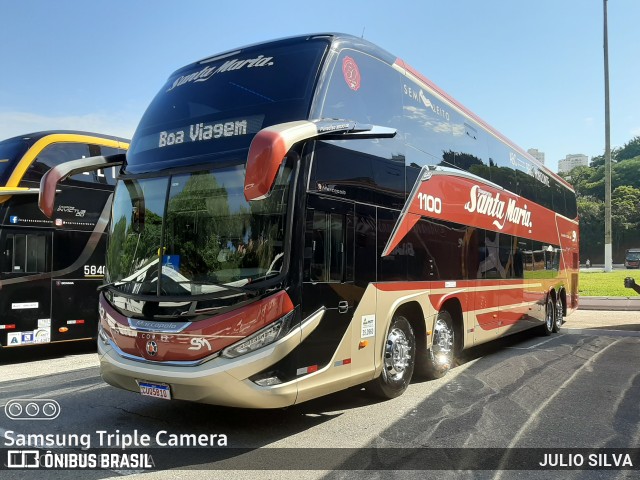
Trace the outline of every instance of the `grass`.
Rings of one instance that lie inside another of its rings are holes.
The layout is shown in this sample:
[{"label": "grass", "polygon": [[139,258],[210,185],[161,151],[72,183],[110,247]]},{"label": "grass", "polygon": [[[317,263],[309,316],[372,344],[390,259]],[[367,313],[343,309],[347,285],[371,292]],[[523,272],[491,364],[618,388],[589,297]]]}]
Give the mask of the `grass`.
[{"label": "grass", "polygon": [[624,287],[624,278],[629,276],[635,279],[636,283],[640,283],[640,271],[636,270],[617,270],[607,273],[600,271],[592,271],[581,269],[579,276],[579,295],[584,296],[604,296],[619,297],[638,296],[633,290]]}]

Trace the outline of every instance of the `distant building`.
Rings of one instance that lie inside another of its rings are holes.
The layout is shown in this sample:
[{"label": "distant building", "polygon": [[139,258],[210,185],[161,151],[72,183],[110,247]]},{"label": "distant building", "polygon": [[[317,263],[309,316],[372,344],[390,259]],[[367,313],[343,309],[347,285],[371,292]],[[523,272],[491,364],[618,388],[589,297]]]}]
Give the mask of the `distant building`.
[{"label": "distant building", "polygon": [[545,153],[537,150],[539,149],[531,148],[526,151],[537,160],[544,165],[545,161]]},{"label": "distant building", "polygon": [[558,165],[558,173],[567,173],[576,167],[581,166],[589,166],[589,158],[587,155],[579,154],[572,154],[568,155],[567,154],[565,159],[559,160]]}]

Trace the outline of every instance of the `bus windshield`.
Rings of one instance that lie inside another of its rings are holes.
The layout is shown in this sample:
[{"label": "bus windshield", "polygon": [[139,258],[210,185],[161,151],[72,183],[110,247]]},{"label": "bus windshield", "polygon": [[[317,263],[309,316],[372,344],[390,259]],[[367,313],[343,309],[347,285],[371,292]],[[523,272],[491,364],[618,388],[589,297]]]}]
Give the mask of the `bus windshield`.
[{"label": "bus windshield", "polygon": [[626,260],[629,261],[635,261],[640,260],[640,251],[631,251],[626,254]]},{"label": "bus windshield", "polygon": [[5,185],[10,176],[17,161],[25,154],[31,144],[22,137],[15,137],[0,142],[0,184]]},{"label": "bus windshield", "polygon": [[285,42],[271,46],[252,47],[198,62],[173,74],[154,99],[143,116],[133,139],[127,158],[127,172],[132,173],[150,171],[182,163],[188,157],[191,164],[198,162],[197,158],[221,152],[247,148],[256,132],[267,126],[288,121],[306,119],[309,113],[315,81],[321,60],[328,44],[326,40],[316,39],[294,44]]},{"label": "bus windshield", "polygon": [[154,178],[120,180],[116,188],[107,259],[107,282],[112,283],[112,290],[132,295],[193,296],[237,293],[244,285],[276,276],[282,268],[284,253],[284,239],[287,198],[292,175],[290,169],[284,168],[270,197],[262,201],[248,203],[243,196],[244,169],[242,163],[234,166]]}]

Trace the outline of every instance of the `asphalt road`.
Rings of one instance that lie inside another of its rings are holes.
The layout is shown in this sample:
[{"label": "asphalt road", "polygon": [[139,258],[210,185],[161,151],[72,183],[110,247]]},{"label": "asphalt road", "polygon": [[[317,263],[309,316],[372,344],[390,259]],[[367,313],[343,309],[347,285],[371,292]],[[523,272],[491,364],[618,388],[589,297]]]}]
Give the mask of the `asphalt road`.
[{"label": "asphalt road", "polygon": [[[247,450],[212,450],[223,460],[213,465],[199,451],[171,449],[160,459],[175,470],[149,473],[124,468],[96,471],[2,471],[2,479],[38,478],[93,479],[130,475],[134,478],[164,479],[239,478],[426,478],[423,471],[394,471],[402,461],[387,454],[401,449],[426,456],[423,468],[428,469],[428,448],[538,448],[551,453],[563,448],[635,448],[640,446],[640,337],[563,333],[544,338],[526,332],[467,351],[459,364],[445,378],[435,381],[415,381],[403,396],[386,402],[371,399],[363,389],[353,389],[283,410],[267,411],[234,409],[146,398],[110,387],[100,380],[96,357],[89,346],[50,346],[39,361],[23,362],[28,353],[14,351],[0,366],[0,408],[14,398],[54,398],[61,406],[60,416],[52,421],[11,421],[0,411],[0,436],[16,438],[19,433],[89,434],[97,444],[97,431],[148,434],[153,439],[158,432],[227,435],[228,447]],[[474,471],[471,464],[468,471],[436,471],[437,478],[636,478],[637,471]],[[360,452],[369,453],[371,470],[358,472],[342,470]],[[259,453],[265,452],[266,472],[248,470],[260,465]],[[288,448],[285,456],[270,448]],[[334,447],[345,450],[320,450]]]}]

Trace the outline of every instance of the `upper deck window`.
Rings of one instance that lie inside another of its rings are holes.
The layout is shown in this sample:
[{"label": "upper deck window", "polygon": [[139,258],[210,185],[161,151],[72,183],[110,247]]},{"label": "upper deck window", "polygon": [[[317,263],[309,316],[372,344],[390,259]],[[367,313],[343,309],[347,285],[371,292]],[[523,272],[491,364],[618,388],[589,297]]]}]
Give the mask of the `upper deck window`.
[{"label": "upper deck window", "polygon": [[174,165],[182,159],[227,151],[248,147],[254,134],[264,127],[282,122],[307,119],[320,62],[328,45],[327,40],[310,40],[298,43],[272,44],[261,45],[199,62],[172,75],[156,96],[144,115],[133,139],[128,154],[128,168],[132,172],[151,169],[147,165],[168,162]]}]

